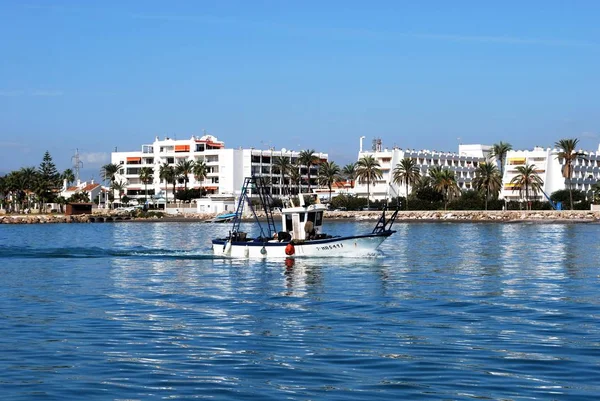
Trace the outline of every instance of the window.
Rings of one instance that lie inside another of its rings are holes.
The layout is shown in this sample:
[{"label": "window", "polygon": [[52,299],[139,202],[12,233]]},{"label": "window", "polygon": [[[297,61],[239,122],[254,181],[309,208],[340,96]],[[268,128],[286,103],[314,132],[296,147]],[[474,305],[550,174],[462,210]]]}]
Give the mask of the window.
[{"label": "window", "polygon": [[315,224],[316,226],[320,226],[322,225],[323,213],[324,212],[317,212],[316,217]]}]

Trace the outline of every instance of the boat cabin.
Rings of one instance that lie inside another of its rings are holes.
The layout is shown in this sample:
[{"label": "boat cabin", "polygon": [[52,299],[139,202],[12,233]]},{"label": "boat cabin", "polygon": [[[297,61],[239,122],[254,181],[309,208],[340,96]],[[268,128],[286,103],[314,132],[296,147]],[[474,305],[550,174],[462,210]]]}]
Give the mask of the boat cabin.
[{"label": "boat cabin", "polygon": [[322,232],[323,220],[323,216],[326,206],[317,202],[316,204],[305,205],[301,196],[300,198],[300,206],[291,205],[282,209],[281,214],[282,231],[279,235],[281,240],[286,240],[280,237],[287,233],[291,239],[298,240],[306,240],[324,238],[325,234]]}]

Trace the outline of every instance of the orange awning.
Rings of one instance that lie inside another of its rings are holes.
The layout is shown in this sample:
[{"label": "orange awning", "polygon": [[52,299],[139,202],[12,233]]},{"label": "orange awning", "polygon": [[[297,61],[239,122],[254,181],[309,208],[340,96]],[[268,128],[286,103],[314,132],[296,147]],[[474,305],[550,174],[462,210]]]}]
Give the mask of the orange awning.
[{"label": "orange awning", "polygon": [[127,157],[127,162],[141,162],[141,157]]},{"label": "orange awning", "polygon": [[189,152],[190,150],[190,146],[188,145],[175,145],[175,152]]}]

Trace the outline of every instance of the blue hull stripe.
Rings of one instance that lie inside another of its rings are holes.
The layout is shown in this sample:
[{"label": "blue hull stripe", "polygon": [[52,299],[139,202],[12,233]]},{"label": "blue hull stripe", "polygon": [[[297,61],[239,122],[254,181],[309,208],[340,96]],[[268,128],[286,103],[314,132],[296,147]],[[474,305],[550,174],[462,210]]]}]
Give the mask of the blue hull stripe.
[{"label": "blue hull stripe", "polygon": [[[396,231],[391,230],[380,233],[341,237],[342,236],[323,239],[304,241],[295,245],[324,244],[346,240],[365,238],[387,237],[396,232]],[[286,246],[293,241],[279,242],[264,242],[253,240],[248,241],[232,241],[231,244],[234,245],[260,246],[273,247]],[[223,245],[227,243],[229,239],[225,238],[226,239],[218,239],[212,240],[212,243],[218,245]]]}]

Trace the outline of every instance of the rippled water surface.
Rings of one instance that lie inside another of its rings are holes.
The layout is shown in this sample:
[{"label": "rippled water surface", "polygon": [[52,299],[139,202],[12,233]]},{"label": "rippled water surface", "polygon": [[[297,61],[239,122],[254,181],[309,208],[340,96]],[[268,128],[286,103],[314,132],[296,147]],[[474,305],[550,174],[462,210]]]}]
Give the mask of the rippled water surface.
[{"label": "rippled water surface", "polygon": [[[155,399],[278,400],[509,399],[597,400],[600,389],[600,224],[398,224],[398,232],[383,243],[381,256],[373,259],[324,259],[277,261],[216,259],[210,256],[210,238],[227,233],[229,226],[194,223],[100,223],[14,226],[0,225],[0,390],[3,400],[150,400]],[[330,232],[347,234],[371,229],[371,223],[330,223]]]}]

